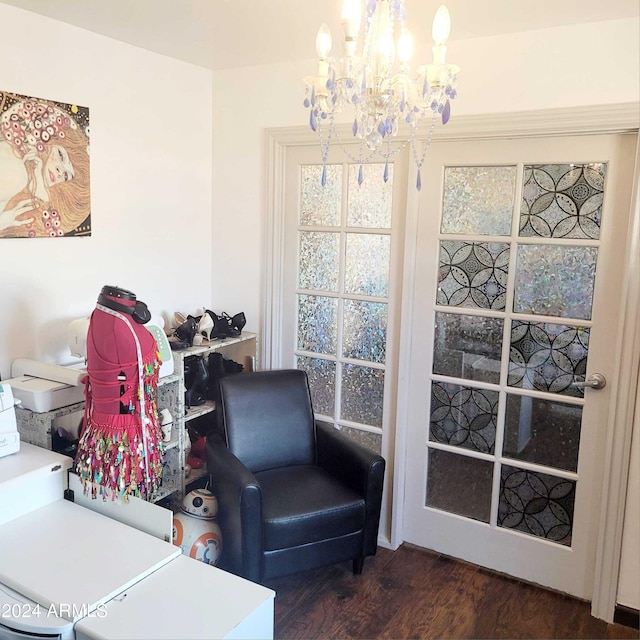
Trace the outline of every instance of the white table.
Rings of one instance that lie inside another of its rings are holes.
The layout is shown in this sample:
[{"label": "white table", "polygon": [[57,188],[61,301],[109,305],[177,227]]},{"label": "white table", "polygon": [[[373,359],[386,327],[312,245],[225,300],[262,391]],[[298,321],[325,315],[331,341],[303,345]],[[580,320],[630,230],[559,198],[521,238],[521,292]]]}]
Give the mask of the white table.
[{"label": "white table", "polygon": [[40,624],[40,632],[56,633],[64,628],[69,638],[67,621],[72,624],[77,640],[171,639],[250,638],[273,638],[274,591],[182,555],[180,548],[90,509],[62,499],[70,458],[22,443],[20,452],[0,459],[0,603],[24,601],[32,611],[39,607],[40,619],[0,619],[0,638],[4,634],[3,626],[35,632]]}]

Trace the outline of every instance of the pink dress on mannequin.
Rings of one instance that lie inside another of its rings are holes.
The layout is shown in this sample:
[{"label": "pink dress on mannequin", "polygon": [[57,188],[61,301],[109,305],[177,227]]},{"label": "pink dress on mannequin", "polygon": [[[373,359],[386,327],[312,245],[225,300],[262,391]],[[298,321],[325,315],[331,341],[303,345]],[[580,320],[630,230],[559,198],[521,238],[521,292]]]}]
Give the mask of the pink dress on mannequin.
[{"label": "pink dress on mannequin", "polygon": [[75,468],[87,492],[107,498],[127,500],[130,495],[152,500],[161,485],[163,443],[157,408],[157,385],[160,359],[155,340],[149,331],[131,314],[136,307],[135,296],[128,291],[104,286],[96,308],[91,316],[87,340],[87,378],[85,382],[85,410],[83,428],[75,460]]}]

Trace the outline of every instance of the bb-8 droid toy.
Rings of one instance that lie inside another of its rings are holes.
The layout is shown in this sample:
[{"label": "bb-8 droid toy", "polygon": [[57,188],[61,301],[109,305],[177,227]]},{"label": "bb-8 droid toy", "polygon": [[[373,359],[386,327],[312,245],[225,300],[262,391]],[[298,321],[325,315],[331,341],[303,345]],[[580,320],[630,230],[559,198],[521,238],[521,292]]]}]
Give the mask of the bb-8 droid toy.
[{"label": "bb-8 droid toy", "polygon": [[183,554],[210,565],[215,566],[220,556],[222,549],[222,535],[219,527],[215,520],[218,509],[217,499],[208,489],[197,489],[188,493],[183,500],[181,511],[173,517],[173,544],[181,547]]}]

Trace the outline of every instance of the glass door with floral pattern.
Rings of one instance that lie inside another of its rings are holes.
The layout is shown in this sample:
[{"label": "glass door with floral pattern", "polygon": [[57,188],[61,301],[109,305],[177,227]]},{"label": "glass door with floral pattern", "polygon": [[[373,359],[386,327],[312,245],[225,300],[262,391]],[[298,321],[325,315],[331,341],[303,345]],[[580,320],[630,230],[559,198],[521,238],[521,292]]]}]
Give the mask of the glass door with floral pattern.
[{"label": "glass door with floral pattern", "polygon": [[615,367],[622,258],[630,196],[635,136],[593,136],[572,138],[433,143],[420,199],[411,326],[408,403],[407,460],[404,536],[407,541],[584,598],[591,598],[602,470],[599,452],[604,442],[611,385],[603,387],[599,375],[611,382]]}]

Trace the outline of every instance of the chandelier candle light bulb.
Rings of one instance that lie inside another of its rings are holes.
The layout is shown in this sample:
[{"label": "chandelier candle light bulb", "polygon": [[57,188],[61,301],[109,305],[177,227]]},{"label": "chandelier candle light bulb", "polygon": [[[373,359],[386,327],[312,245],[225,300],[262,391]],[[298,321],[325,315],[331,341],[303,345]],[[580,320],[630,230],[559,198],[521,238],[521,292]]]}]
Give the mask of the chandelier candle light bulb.
[{"label": "chandelier candle light bulb", "polygon": [[347,57],[354,57],[357,44],[357,38],[360,27],[361,16],[359,0],[345,0],[343,4],[341,15],[341,22],[344,34],[344,55]]},{"label": "chandelier candle light bulb", "polygon": [[319,29],[316,38],[316,50],[319,58],[318,67],[318,77],[327,77],[328,75],[329,65],[327,61],[332,45],[332,38],[329,28],[325,22]]},{"label": "chandelier candle light bulb", "polygon": [[[443,4],[436,12],[432,26],[433,46],[433,62],[411,70],[413,40],[406,26],[405,0],[366,0],[365,20],[361,19],[362,0],[345,0],[342,9],[341,20],[344,36],[342,59],[330,58],[331,36],[328,26],[323,24],[317,34],[318,75],[305,78],[306,94],[304,105],[310,110],[309,121],[311,129],[319,135],[323,166],[322,185],[326,183],[326,164],[330,146],[336,139],[351,161],[361,164],[358,181],[362,181],[362,165],[380,155],[386,162],[406,144],[410,144],[417,169],[417,189],[421,187],[420,173],[437,119],[446,125],[450,116],[450,101],[457,96],[456,83],[459,66],[444,63],[451,23],[447,8]],[[349,109],[353,112],[352,133],[359,140],[358,152],[355,156],[340,139],[335,126],[335,115]],[[362,53],[357,55],[358,37],[363,25]],[[403,146],[391,145],[391,141],[399,136]],[[424,139],[424,149],[418,148]]]},{"label": "chandelier candle light bulb", "polygon": [[413,52],[413,39],[410,33],[404,28],[398,41],[398,58],[404,70],[408,71]]},{"label": "chandelier candle light bulb", "polygon": [[441,5],[434,16],[432,28],[432,35],[435,45],[432,49],[433,55],[433,65],[444,65],[446,52],[447,48],[445,44],[450,34],[451,24],[449,13],[445,5]]}]

